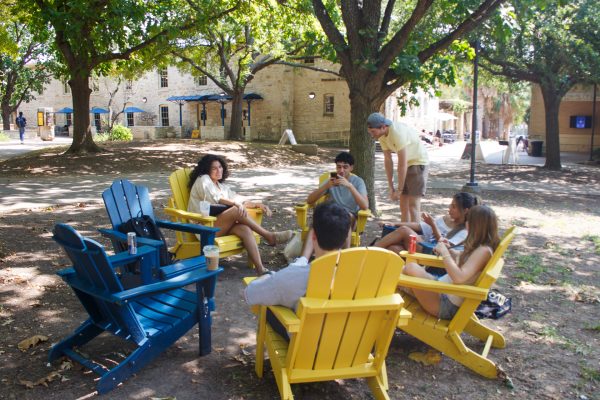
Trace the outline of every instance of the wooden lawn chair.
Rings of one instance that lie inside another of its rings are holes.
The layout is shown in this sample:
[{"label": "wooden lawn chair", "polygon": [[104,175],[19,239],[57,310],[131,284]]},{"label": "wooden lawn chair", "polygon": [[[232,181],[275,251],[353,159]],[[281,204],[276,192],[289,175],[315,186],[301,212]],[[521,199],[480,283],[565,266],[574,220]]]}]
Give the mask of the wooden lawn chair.
[{"label": "wooden lawn chair", "polygon": [[[304,241],[310,229],[308,222],[308,210],[325,201],[327,201],[329,196],[325,195],[318,199],[314,204],[303,203],[295,205],[296,215],[296,220],[301,230],[302,240]],[[360,246],[360,236],[363,232],[365,228],[367,220],[371,215],[370,210],[359,210],[354,230],[353,230],[351,238],[351,246],[356,247]],[[326,172],[319,176],[319,185],[321,185],[331,177],[330,172]]]},{"label": "wooden lawn chair", "polygon": [[[74,262],[72,267],[59,271],[58,275],[72,288],[89,315],[88,319],[68,337],[52,347],[48,357],[50,362],[65,355],[101,376],[96,386],[99,394],[106,393],[139,371],[195,325],[199,325],[199,337],[200,356],[211,352],[211,322],[209,305],[214,295],[217,275],[223,270],[207,271],[204,257],[198,257],[200,264],[190,271],[160,282],[139,286],[125,291],[113,269],[136,260],[145,268],[154,268],[158,259],[157,250],[149,246],[140,247],[137,254],[120,253],[109,257],[99,243],[83,237],[68,224],[56,224],[53,239],[62,246],[69,257]],[[110,370],[75,350],[104,332],[119,337],[135,345],[135,350]],[[183,289],[190,284],[195,284],[195,290]]]},{"label": "wooden lawn chair", "polygon": [[[102,234],[110,238],[116,253],[127,250],[127,235],[119,231],[119,227],[132,218],[144,215],[151,217],[159,228],[175,230],[179,236],[182,232],[188,232],[195,237],[194,233],[200,234],[202,239],[202,246],[213,244],[218,228],[207,227],[196,224],[187,224],[155,219],[147,187],[135,185],[126,179],[114,180],[110,187],[103,192],[102,197],[113,229],[98,229]],[[175,264],[183,272],[189,268],[187,264],[196,265],[196,261],[189,262],[185,260],[201,255],[200,243],[196,248],[196,253],[188,252],[183,258],[183,254],[176,254],[177,246],[170,248],[170,252],[175,254],[179,262]],[[147,245],[159,248],[165,246],[162,241],[147,238],[137,237],[138,246]],[[159,278],[156,273],[161,272],[163,276],[170,276],[176,271],[172,266],[169,272],[165,269],[152,271],[153,276],[142,276],[143,283],[148,283],[153,279]]]},{"label": "wooden lawn chair", "polygon": [[[293,398],[290,384],[298,383],[365,377],[376,399],[389,399],[387,392],[388,386],[385,360],[395,327],[404,323],[411,315],[401,308],[403,302],[401,296],[395,293],[396,281],[404,264],[399,256],[388,250],[375,248],[352,248],[321,257],[312,261],[306,296],[300,299],[297,312],[281,306],[259,306],[252,309],[259,314],[256,356],[256,373],[261,378],[263,374],[263,351],[265,343],[282,400]],[[289,342],[276,333],[266,321],[267,308],[271,310],[292,337]],[[256,278],[244,278],[246,285]]]},{"label": "wooden lawn chair", "polygon": [[[169,179],[172,195],[169,201],[169,208],[164,209],[165,213],[171,217],[173,221],[185,223],[193,223],[208,227],[213,227],[217,217],[211,216],[205,216],[187,211],[190,194],[189,184],[190,180],[191,168],[183,168],[175,171],[170,175]],[[193,233],[185,232],[179,232],[177,235],[177,243],[173,249],[177,258],[182,258],[189,257],[189,254],[198,254],[198,249],[200,244],[197,238]],[[215,238],[214,242],[219,247],[220,253],[220,257],[225,257],[241,253],[245,250],[242,240],[236,235],[231,234]],[[258,208],[247,209],[248,215],[252,218],[260,225],[262,221],[262,210]],[[261,236],[255,233],[256,243],[260,243]],[[249,267],[254,267],[249,260]]]},{"label": "wooden lawn chair", "polygon": [[[514,227],[510,227],[505,233],[499,245],[478,279],[473,285],[460,285],[401,275],[398,285],[405,287],[455,295],[465,298],[452,320],[441,320],[429,314],[423,310],[416,299],[403,293],[406,302],[405,307],[412,315],[407,324],[398,327],[409,334],[438,350],[484,377],[495,378],[499,375],[499,370],[495,363],[487,357],[491,347],[500,348],[505,348],[505,340],[502,334],[482,324],[474,313],[481,301],[485,300],[492,285],[498,278],[504,264],[502,257],[508,246],[515,236]],[[420,254],[409,254],[403,251],[400,255],[406,258],[406,262],[416,262],[421,265],[444,268],[442,257]],[[461,335],[465,332],[486,343],[480,354],[470,349],[462,340]]]}]

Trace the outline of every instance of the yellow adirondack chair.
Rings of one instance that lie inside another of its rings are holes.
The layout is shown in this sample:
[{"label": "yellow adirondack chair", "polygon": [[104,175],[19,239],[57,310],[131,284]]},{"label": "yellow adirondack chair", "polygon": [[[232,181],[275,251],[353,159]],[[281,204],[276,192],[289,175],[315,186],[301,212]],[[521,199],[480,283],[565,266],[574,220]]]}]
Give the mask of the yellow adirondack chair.
[{"label": "yellow adirondack chair", "polygon": [[[261,306],[252,309],[259,314],[256,356],[256,373],[261,378],[263,374],[264,343],[267,348],[272,368],[282,399],[294,399],[290,384],[299,383],[365,377],[376,399],[389,399],[387,392],[388,387],[385,360],[395,327],[404,324],[411,314],[401,308],[403,300],[395,291],[396,281],[403,265],[401,258],[388,250],[373,248],[352,248],[320,257],[312,262],[306,296],[300,299],[297,312],[281,306]],[[290,343],[276,333],[265,320],[268,307],[290,333]],[[254,278],[244,278],[246,285]]]},{"label": "yellow adirondack chair", "polygon": [[[169,207],[164,209],[165,213],[171,217],[175,222],[191,223],[195,223],[211,227],[213,227],[217,217],[206,217],[199,214],[187,212],[187,210],[190,194],[189,184],[191,171],[190,167],[176,170],[170,175],[169,179],[172,195],[169,201]],[[200,254],[200,243],[198,239],[194,234],[183,232],[177,232],[177,242],[173,249],[176,254],[176,258],[182,259],[196,256]],[[225,257],[241,253],[245,250],[241,239],[237,236],[232,234],[215,238],[215,243],[219,248],[221,257]],[[248,215],[260,224],[262,221],[262,210],[257,208],[255,209],[248,209]],[[260,243],[260,236],[255,233],[257,243]],[[250,268],[254,266],[249,261]]]},{"label": "yellow adirondack chair", "polygon": [[[402,294],[406,301],[405,308],[413,315],[407,324],[398,327],[409,334],[438,350],[484,377],[493,378],[498,376],[499,370],[493,361],[488,358],[490,347],[505,348],[505,340],[502,334],[482,324],[474,313],[481,301],[485,300],[492,285],[499,277],[504,263],[502,256],[515,235],[513,226],[504,235],[498,247],[485,267],[477,281],[472,285],[460,285],[401,275],[398,284],[405,287],[455,295],[465,299],[452,320],[440,320],[424,311],[414,297]],[[405,257],[407,262],[417,262],[418,264],[444,268],[442,257],[422,254],[409,254],[403,251],[400,256]],[[461,337],[463,331],[486,343],[480,354],[467,347]]]},{"label": "yellow adirondack chair", "polygon": [[[302,203],[295,206],[297,222],[302,232],[302,240],[304,241],[310,228],[308,225],[308,210],[313,207],[327,200],[329,196],[321,196],[314,204]],[[370,210],[359,210],[355,228],[352,233],[351,242],[351,247],[358,247],[360,244],[360,236],[364,231],[367,220],[371,215]],[[319,178],[319,185],[322,185],[326,180],[330,179],[330,172],[325,172]]]}]

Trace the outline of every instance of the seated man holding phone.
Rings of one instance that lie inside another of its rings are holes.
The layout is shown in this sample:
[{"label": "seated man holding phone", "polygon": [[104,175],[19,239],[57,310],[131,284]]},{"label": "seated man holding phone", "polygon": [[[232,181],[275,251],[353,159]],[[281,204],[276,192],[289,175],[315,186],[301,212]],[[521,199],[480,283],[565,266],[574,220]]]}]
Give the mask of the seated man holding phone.
[{"label": "seated man holding phone", "polygon": [[[319,187],[309,194],[307,198],[307,203],[313,204],[320,198],[325,195],[329,195],[331,201],[337,204],[343,208],[350,214],[353,227],[359,210],[367,210],[369,206],[366,187],[363,179],[356,175],[352,174],[354,163],[354,157],[348,152],[341,152],[335,157],[336,172],[332,172],[330,179],[326,181]],[[313,252],[314,246],[311,240],[312,236],[309,232],[301,255],[309,259]],[[344,248],[349,247],[351,231],[350,230],[347,242]]]}]

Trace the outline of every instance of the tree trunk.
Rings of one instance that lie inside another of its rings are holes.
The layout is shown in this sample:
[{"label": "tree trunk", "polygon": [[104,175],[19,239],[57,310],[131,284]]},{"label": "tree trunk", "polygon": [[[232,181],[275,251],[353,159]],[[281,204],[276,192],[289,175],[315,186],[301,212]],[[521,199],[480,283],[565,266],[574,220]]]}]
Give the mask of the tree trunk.
[{"label": "tree trunk", "polygon": [[362,178],[365,182],[367,190],[370,210],[375,214],[377,209],[375,199],[374,172],[374,153],[375,147],[374,142],[368,134],[366,123],[368,116],[373,112],[378,112],[382,103],[374,102],[360,95],[361,91],[354,90],[350,93],[355,93],[350,99],[351,110],[350,133],[349,145],[351,153],[355,159],[354,173]]},{"label": "tree trunk", "polygon": [[10,130],[10,123],[11,107],[3,102],[2,103],[0,107],[1,109],[1,113],[3,121],[3,130],[7,131]]},{"label": "tree trunk", "polygon": [[561,170],[560,142],[559,133],[559,123],[558,121],[559,109],[562,98],[551,88],[541,86],[544,103],[546,136],[546,161],[544,167],[551,170]]},{"label": "tree trunk", "polygon": [[232,93],[231,112],[231,120],[229,135],[230,140],[239,140],[243,139],[242,118],[243,92],[245,88],[239,88]]},{"label": "tree trunk", "polygon": [[73,141],[67,152],[72,154],[81,153],[93,153],[100,152],[101,148],[97,146],[93,140],[90,122],[90,98],[91,90],[89,87],[89,73],[83,76],[78,72],[72,74],[72,78],[68,82],[71,88],[73,103]]}]

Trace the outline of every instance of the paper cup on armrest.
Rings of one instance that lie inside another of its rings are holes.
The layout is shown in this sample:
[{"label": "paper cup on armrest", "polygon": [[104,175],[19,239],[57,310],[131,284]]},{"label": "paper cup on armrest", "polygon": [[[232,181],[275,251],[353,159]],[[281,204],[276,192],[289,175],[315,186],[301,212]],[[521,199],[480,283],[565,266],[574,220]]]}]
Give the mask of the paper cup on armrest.
[{"label": "paper cup on armrest", "polygon": [[219,250],[218,246],[212,245],[208,245],[203,247],[203,253],[207,260],[207,269],[213,271],[211,270],[216,270],[218,268],[219,258]]},{"label": "paper cup on armrest", "polygon": [[204,217],[208,217],[210,214],[210,202],[204,201],[200,201],[199,205],[200,211],[200,212]]}]

